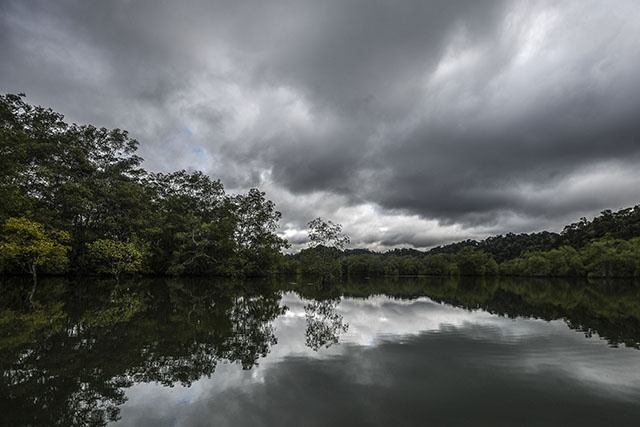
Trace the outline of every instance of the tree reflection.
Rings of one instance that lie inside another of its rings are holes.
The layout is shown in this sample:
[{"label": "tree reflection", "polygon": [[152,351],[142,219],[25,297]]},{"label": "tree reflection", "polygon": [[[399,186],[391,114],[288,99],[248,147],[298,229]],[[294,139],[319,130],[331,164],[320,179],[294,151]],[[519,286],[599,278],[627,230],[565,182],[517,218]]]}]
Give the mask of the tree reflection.
[{"label": "tree reflection", "polygon": [[306,320],[305,341],[306,346],[316,351],[323,347],[328,348],[335,344],[339,343],[339,335],[347,332],[349,325],[343,322],[343,316],[337,313],[336,309],[341,299],[338,298],[320,301],[312,301],[304,306]]},{"label": "tree reflection", "polygon": [[380,294],[403,299],[425,296],[435,301],[471,310],[482,309],[490,313],[511,318],[528,317],[549,320],[562,319],[571,328],[584,333],[587,338],[596,334],[614,347],[620,345],[640,349],[640,282],[631,280],[583,280],[519,278],[491,279],[469,277],[465,278],[426,278],[379,279],[364,281],[353,281],[342,283],[341,290],[344,296],[365,298],[371,295]]},{"label": "tree reflection", "polygon": [[0,365],[4,373],[0,385],[0,407],[7,425],[60,426],[99,426],[118,419],[120,406],[126,400],[124,389],[136,382],[158,382],[168,386],[178,383],[188,385],[202,377],[212,375],[221,360],[239,363],[246,369],[251,368],[270,351],[276,340],[271,322],[285,310],[280,304],[280,293],[276,288],[238,284],[177,281],[155,281],[121,283],[114,288],[113,282],[69,283],[43,280],[36,293],[33,306],[29,302],[30,283],[8,282],[0,283],[0,323],[3,333],[0,339]]},{"label": "tree reflection", "polygon": [[[221,361],[228,361],[249,369],[258,364],[276,342],[273,320],[286,311],[280,304],[282,288],[269,284],[168,280],[121,282],[116,287],[112,281],[71,282],[55,279],[42,279],[31,299],[32,285],[30,280],[0,281],[0,365],[3,373],[0,382],[0,410],[5,425],[57,426],[100,425],[119,419],[119,407],[126,399],[124,390],[136,382],[156,382],[169,386],[179,383],[187,386],[200,378],[212,375]],[[382,294],[402,299],[426,296],[433,300],[472,310],[479,309],[507,317],[534,317],[548,320],[562,319],[571,327],[589,336],[597,334],[611,344],[640,348],[640,286],[632,282],[571,282],[564,280],[517,280],[431,279],[371,280],[339,283],[327,290],[306,286],[293,289],[309,301],[305,306],[306,328],[305,345],[316,351],[336,344],[349,327],[337,309],[343,296],[362,298]]]},{"label": "tree reflection", "polygon": [[468,277],[461,278],[445,277],[397,277],[393,278],[373,278],[366,280],[351,279],[338,283],[327,291],[311,286],[288,284],[286,288],[297,293],[303,298],[319,300],[326,298],[367,298],[373,295],[384,295],[394,298],[411,299],[421,297],[428,297],[435,301],[471,310],[481,309],[494,314],[511,318],[528,317],[550,320],[562,319],[571,328],[584,333],[588,337],[597,335],[614,347],[620,345],[640,349],[640,282],[626,279],[606,280],[519,278],[492,279]]}]

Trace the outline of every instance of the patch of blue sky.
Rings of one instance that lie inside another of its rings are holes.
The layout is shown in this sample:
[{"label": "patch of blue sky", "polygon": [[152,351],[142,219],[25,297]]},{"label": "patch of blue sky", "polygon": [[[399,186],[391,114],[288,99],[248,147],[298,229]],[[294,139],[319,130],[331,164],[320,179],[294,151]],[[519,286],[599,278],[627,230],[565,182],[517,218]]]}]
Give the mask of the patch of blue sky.
[{"label": "patch of blue sky", "polygon": [[193,137],[195,132],[190,128],[187,126],[183,126],[180,130],[181,137],[182,136],[188,138],[189,138]]},{"label": "patch of blue sky", "polygon": [[213,160],[212,156],[206,148],[201,146],[191,146],[189,149],[190,155],[187,157],[191,167],[197,170],[208,171],[212,166]]}]

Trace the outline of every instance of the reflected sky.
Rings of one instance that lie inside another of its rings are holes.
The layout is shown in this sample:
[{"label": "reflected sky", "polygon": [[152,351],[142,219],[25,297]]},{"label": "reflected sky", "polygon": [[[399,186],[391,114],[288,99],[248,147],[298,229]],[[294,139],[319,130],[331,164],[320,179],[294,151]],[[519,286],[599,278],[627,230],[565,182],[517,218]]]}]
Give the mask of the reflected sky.
[{"label": "reflected sky", "polygon": [[305,345],[305,307],[309,302],[287,292],[280,303],[289,309],[273,323],[279,343],[271,347],[270,354],[251,370],[243,370],[239,364],[220,363],[212,377],[195,381],[191,387],[166,387],[151,383],[138,384],[126,390],[128,402],[123,406],[118,426],[174,426],[241,425],[251,426],[380,425],[478,425],[636,425],[640,410],[640,352],[634,349],[609,347],[605,341],[597,338],[587,339],[579,332],[569,329],[562,320],[508,319],[479,310],[471,311],[437,303],[427,298],[399,300],[379,295],[364,299],[345,298],[336,301],[335,311],[349,328],[339,336],[339,344],[314,350]]}]

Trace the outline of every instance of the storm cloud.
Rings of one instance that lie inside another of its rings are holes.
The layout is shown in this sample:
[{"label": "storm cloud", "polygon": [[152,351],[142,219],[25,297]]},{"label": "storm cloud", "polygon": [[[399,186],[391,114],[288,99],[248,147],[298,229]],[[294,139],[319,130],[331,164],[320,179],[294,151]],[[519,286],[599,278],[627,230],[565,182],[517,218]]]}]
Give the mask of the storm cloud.
[{"label": "storm cloud", "polygon": [[509,232],[559,231],[564,224],[609,208],[616,209],[640,204],[640,120],[640,26],[637,22],[640,6],[636,1],[393,1],[181,1],[7,1],[0,6],[0,91],[27,93],[27,100],[64,113],[69,121],[126,129],[141,142],[141,154],[148,170],[198,169],[220,179],[231,192],[261,187],[283,213],[283,234],[302,245],[307,221],[320,216],[343,224],[354,245],[380,249],[399,246],[427,247],[456,240]]}]

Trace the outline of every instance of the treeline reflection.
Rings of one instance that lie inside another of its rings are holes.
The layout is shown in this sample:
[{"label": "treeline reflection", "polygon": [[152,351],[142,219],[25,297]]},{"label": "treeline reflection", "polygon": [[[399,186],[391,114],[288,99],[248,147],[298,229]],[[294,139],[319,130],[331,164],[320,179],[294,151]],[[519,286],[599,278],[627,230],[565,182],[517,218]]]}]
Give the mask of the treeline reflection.
[{"label": "treeline reflection", "polygon": [[482,309],[502,316],[539,318],[548,320],[563,319],[568,326],[590,336],[596,334],[613,346],[624,345],[640,349],[640,286],[635,282],[612,281],[595,282],[559,280],[498,280],[439,278],[398,278],[343,282],[331,287],[270,280],[246,282],[174,279],[142,280],[115,284],[109,281],[71,281],[60,279],[42,280],[34,294],[31,282],[16,278],[0,282],[0,361],[3,373],[0,383],[0,407],[7,425],[57,426],[102,425],[119,418],[119,406],[126,401],[124,390],[137,382],[155,382],[170,386],[177,384],[189,385],[200,378],[212,375],[220,362],[238,363],[245,369],[252,369],[277,343],[273,321],[287,311],[281,300],[284,292],[295,292],[305,300],[305,345],[316,351],[336,344],[349,327],[337,310],[342,298],[362,298],[383,294],[400,300],[427,296],[435,301],[469,310]]},{"label": "treeline reflection", "polygon": [[277,288],[258,283],[248,284],[225,282],[212,284],[200,281],[169,280],[122,283],[114,287],[112,282],[68,282],[61,280],[49,280],[40,285],[31,303],[28,286],[19,280],[2,283],[0,328],[3,332],[0,342],[0,357],[3,373],[0,389],[0,408],[8,425],[60,426],[89,425],[102,425],[118,419],[118,406],[126,401],[123,389],[137,382],[157,382],[170,386],[176,384],[190,385],[194,380],[213,374],[219,361],[237,362],[245,369],[251,369],[276,342],[272,321],[286,310],[280,306],[281,292]]},{"label": "treeline reflection", "polygon": [[[583,332],[588,338],[596,334],[615,348],[620,345],[640,349],[640,282],[622,279],[612,280],[512,278],[493,279],[467,277],[457,278],[422,277],[401,277],[395,279],[391,278],[345,281],[333,292],[350,298],[364,298],[378,294],[400,299],[408,299],[426,296],[437,302],[469,310],[481,309],[496,315],[512,318],[535,318],[549,320],[563,319],[570,328]],[[299,289],[303,296],[309,298],[322,298],[313,288],[303,287]]]}]

